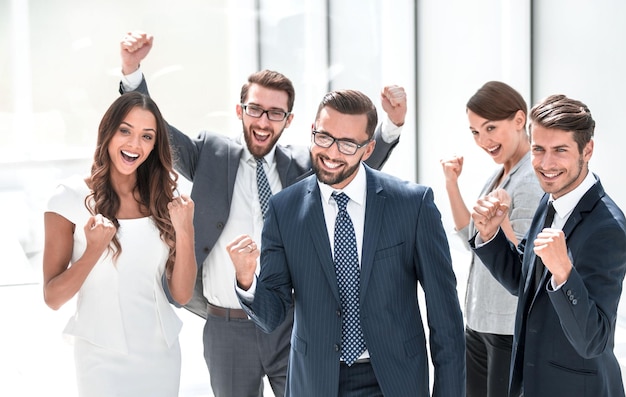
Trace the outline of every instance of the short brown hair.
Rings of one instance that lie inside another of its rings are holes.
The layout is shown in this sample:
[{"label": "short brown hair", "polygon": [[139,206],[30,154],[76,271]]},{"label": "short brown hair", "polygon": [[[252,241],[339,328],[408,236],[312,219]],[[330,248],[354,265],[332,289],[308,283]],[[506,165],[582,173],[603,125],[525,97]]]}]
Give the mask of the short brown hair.
[{"label": "short brown hair", "polygon": [[569,98],[561,94],[557,94],[548,97],[531,109],[530,117],[531,121],[531,135],[532,133],[532,122],[545,128],[552,129],[557,129],[574,133],[573,137],[578,147],[580,153],[582,153],[584,148],[594,135],[595,126],[595,122],[588,107],[580,101]]},{"label": "short brown hair", "polygon": [[288,96],[288,112],[292,112],[295,99],[295,90],[291,81],[285,76],[279,72],[268,70],[263,70],[254,73],[249,76],[247,82],[242,87],[240,95],[240,103],[244,104],[246,102],[249,89],[252,84],[257,84],[265,88],[286,92]]},{"label": "short brown hair", "polygon": [[365,114],[367,118],[366,132],[369,139],[372,139],[378,122],[376,109],[370,98],[361,92],[354,90],[339,90],[327,93],[319,104],[315,120],[318,121],[321,110],[325,107],[329,107],[343,114],[358,115]]}]

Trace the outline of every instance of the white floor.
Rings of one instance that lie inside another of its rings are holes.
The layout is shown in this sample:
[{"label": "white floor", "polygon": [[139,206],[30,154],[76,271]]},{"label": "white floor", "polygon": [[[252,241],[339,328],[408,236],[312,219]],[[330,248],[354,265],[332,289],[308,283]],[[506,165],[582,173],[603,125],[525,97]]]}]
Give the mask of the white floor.
[{"label": "white floor", "polygon": [[[50,310],[43,302],[40,278],[40,259],[29,260],[9,255],[0,264],[0,315],[3,320],[0,324],[0,396],[22,397],[43,396],[54,396],[75,397],[74,367],[71,346],[62,339],[61,332],[67,320],[72,314],[73,304],[69,304],[57,311]],[[183,358],[180,397],[212,397],[209,384],[209,376],[203,359],[202,336],[203,320],[183,309],[177,311],[184,323],[181,338],[181,346]],[[626,311],[622,304],[616,336],[616,352],[622,364],[622,371],[626,371]],[[465,279],[464,253],[458,253],[453,245],[453,255],[459,283],[459,294],[462,299]],[[265,396],[272,396],[271,389],[266,385]]]}]

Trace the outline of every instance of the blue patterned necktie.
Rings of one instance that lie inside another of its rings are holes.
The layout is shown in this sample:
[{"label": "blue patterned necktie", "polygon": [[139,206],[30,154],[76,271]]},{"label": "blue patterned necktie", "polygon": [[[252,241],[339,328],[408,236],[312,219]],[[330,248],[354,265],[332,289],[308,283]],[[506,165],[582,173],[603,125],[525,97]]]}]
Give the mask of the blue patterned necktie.
[{"label": "blue patterned necktie", "polygon": [[348,196],[343,193],[331,193],[339,208],[336,220],[334,235],[334,262],[342,308],[342,346],[341,357],[347,365],[351,366],[365,350],[366,348],[360,321],[359,297],[360,283],[360,273],[356,240],[353,224],[347,210]]},{"label": "blue patterned necktie", "polygon": [[258,191],[259,199],[260,204],[263,217],[264,220],[265,218],[268,207],[269,198],[273,195],[267,179],[263,166],[264,162],[265,162],[263,158],[255,158],[257,166],[256,169],[256,175]]}]

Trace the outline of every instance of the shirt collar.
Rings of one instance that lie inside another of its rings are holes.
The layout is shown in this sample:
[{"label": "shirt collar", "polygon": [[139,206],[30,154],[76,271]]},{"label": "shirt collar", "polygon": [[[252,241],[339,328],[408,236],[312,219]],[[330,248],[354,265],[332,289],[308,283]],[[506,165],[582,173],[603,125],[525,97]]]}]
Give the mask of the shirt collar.
[{"label": "shirt collar", "polygon": [[592,172],[588,171],[588,173],[584,180],[572,191],[555,200],[550,194],[549,201],[553,202],[556,213],[562,218],[568,217],[585,193],[596,183],[596,179]]},{"label": "shirt collar", "polygon": [[329,185],[323,183],[318,180],[320,191],[322,198],[326,203],[330,203],[331,196],[333,192],[343,192],[352,200],[361,206],[364,204],[365,200],[367,184],[365,168],[362,162],[357,170],[357,173],[354,179],[345,187],[339,190],[334,188]]}]

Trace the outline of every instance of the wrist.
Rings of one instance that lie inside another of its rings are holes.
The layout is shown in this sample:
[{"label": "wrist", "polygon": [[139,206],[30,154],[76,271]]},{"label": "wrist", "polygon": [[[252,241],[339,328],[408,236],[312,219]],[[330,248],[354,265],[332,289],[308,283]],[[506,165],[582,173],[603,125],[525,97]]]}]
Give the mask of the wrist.
[{"label": "wrist", "polygon": [[406,121],[403,119],[399,121],[394,120],[390,118],[388,119],[397,127],[402,127]]},{"label": "wrist", "polygon": [[131,74],[135,72],[140,68],[140,64],[136,64],[134,63],[132,64],[122,64],[122,75],[126,76]]}]

